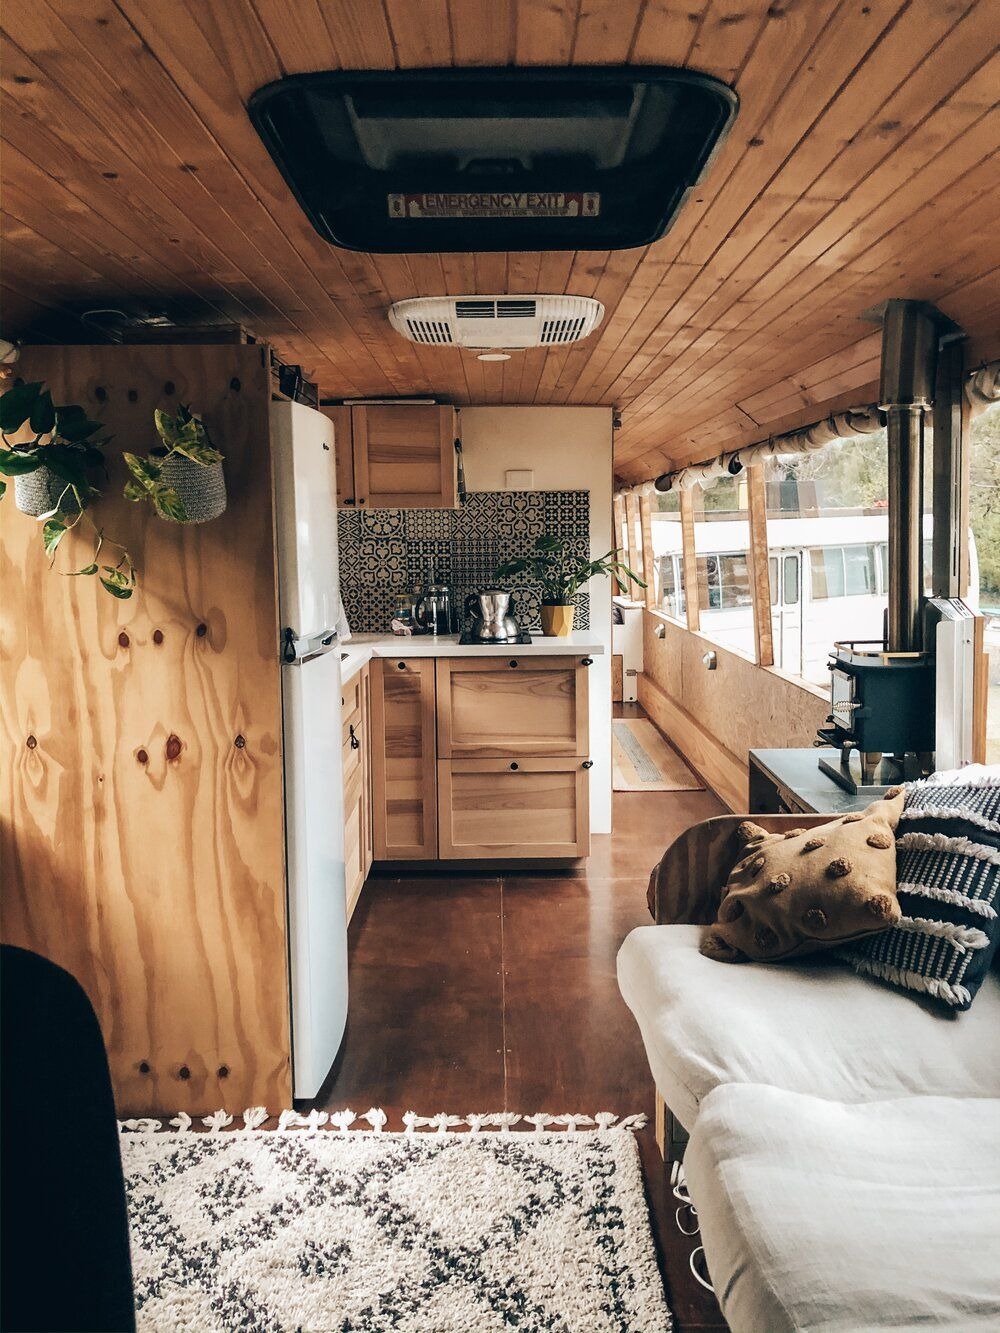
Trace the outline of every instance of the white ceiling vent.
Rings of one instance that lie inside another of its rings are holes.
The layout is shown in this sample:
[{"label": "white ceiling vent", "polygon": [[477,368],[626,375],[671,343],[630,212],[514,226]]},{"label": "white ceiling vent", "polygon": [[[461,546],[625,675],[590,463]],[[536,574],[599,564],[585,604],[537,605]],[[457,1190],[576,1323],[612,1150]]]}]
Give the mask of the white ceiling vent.
[{"label": "white ceiling vent", "polygon": [[573,343],[589,335],[603,319],[605,309],[599,301],[586,297],[559,295],[428,297],[400,301],[390,306],[389,319],[392,327],[411,341],[422,344],[449,345],[472,349],[517,349]]}]

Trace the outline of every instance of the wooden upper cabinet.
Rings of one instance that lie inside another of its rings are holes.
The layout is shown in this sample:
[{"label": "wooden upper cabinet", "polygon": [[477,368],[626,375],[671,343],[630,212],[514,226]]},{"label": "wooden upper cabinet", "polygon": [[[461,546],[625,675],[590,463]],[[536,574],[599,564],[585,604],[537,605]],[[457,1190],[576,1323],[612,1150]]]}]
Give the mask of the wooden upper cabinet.
[{"label": "wooden upper cabinet", "polygon": [[388,658],[371,662],[372,790],[375,859],[433,859],[438,855],[435,755],[435,697],[434,658]]},{"label": "wooden upper cabinet", "polygon": [[404,508],[409,507],[454,508],[457,502],[455,438],[456,434],[456,415],[453,408],[435,405],[374,405],[351,408],[353,447],[353,481],[355,502],[366,507]]},{"label": "wooden upper cabinet", "polygon": [[514,646],[510,658],[458,658],[437,660],[438,724],[438,754],[440,758],[477,758],[516,756],[577,756],[585,759],[589,756],[588,658],[519,656]]}]

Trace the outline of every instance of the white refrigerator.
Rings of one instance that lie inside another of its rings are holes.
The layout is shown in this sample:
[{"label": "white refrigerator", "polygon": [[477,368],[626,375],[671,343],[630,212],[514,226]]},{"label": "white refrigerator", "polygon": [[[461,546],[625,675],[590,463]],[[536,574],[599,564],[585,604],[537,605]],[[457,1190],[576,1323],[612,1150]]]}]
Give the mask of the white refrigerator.
[{"label": "white refrigerator", "polygon": [[315,1097],[337,1054],[346,1024],[348,996],[341,723],[341,658],[337,629],[341,614],[338,567],[335,444],[332,422],[323,414],[299,403],[276,402],[270,405],[276,523],[282,695],[287,895],[291,1006],[293,1095],[298,1099]]}]

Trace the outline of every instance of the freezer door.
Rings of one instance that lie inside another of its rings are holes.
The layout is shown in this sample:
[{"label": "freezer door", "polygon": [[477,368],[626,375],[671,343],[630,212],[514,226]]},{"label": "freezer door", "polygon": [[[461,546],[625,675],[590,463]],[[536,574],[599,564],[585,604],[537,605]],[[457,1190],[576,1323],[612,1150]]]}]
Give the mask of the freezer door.
[{"label": "freezer door", "polygon": [[292,1022],[293,1089],[295,1098],[315,1097],[331,1066],[342,1041],[347,1012],[347,948],[342,767],[340,655],[337,647],[305,663],[282,667],[287,876]]},{"label": "freezer door", "polygon": [[292,628],[297,639],[306,638],[337,627],[340,613],[337,531],[335,442],[332,422],[321,413],[300,403],[276,402],[270,406],[278,554],[279,604],[282,630]]}]

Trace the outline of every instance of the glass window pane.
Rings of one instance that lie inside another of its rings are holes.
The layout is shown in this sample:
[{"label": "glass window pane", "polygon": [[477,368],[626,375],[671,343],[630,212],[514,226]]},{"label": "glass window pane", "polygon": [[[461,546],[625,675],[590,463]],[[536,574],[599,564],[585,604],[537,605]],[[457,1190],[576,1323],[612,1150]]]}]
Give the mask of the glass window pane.
[{"label": "glass window pane", "polygon": [[845,594],[849,596],[854,595],[870,595],[876,592],[874,547],[870,545],[862,545],[844,547],[845,573]]},{"label": "glass window pane", "polygon": [[972,421],[970,431],[970,500],[969,605],[982,613],[985,619],[984,646],[988,659],[986,735],[986,763],[1000,764],[1000,405],[995,405]]},{"label": "glass window pane", "polygon": [[[788,621],[783,612],[775,647],[776,662],[825,689],[830,681],[826,665],[831,646],[836,640],[881,638],[886,601],[884,548],[888,534],[887,503],[887,455],[885,431],[881,430],[866,436],[835,441],[815,453],[771,458],[764,467],[770,550],[795,559],[803,567],[800,616]],[[786,588],[782,602],[789,604]]]},{"label": "glass window pane", "polygon": [[786,606],[795,606],[799,600],[799,560],[797,556],[785,556],[783,563],[783,601]]},{"label": "glass window pane", "polygon": [[828,548],[811,548],[809,552],[811,588],[812,600],[818,600],[844,596],[844,555],[843,548],[837,547]]},{"label": "glass window pane", "polygon": [[667,615],[679,620],[685,620],[685,608],[682,567],[682,546],[679,497],[678,492],[669,492],[651,498],[650,526],[654,571],[654,597],[656,606]]},{"label": "glass window pane", "polygon": [[752,588],[749,567],[749,518],[747,508],[747,488],[745,479],[729,476],[718,479],[708,487],[695,487],[691,495],[694,503],[696,564],[699,590],[700,624],[702,632],[724,646],[739,650],[752,658],[756,650],[754,628]]}]

